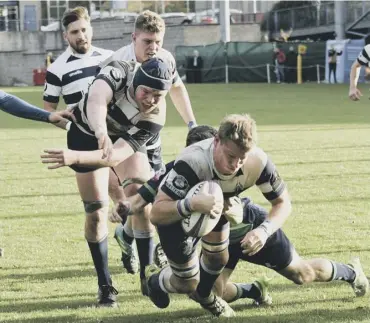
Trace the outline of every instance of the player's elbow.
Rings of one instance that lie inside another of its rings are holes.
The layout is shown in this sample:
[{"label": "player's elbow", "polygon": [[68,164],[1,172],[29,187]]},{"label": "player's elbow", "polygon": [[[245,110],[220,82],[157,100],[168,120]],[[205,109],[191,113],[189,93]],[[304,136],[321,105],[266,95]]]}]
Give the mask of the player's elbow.
[{"label": "player's elbow", "polygon": [[150,216],[150,220],[153,225],[161,225],[162,223],[160,215],[160,208],[159,203],[161,202],[155,202],[151,210]]}]

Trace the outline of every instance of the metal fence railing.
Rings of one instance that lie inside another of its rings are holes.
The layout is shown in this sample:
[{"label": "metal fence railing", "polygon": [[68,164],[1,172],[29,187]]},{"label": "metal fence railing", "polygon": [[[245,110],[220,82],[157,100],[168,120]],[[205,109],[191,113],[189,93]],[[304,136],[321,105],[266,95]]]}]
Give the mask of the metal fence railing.
[{"label": "metal fence railing", "polygon": [[[281,28],[285,29],[294,28],[292,29],[308,28],[332,25],[335,23],[335,5],[334,1],[329,1],[325,2],[321,1],[319,5],[306,6],[290,9],[283,9],[270,12],[270,17],[268,20],[268,30],[279,33]],[[354,22],[369,10],[370,10],[370,1],[345,1],[345,21],[349,24]]]}]

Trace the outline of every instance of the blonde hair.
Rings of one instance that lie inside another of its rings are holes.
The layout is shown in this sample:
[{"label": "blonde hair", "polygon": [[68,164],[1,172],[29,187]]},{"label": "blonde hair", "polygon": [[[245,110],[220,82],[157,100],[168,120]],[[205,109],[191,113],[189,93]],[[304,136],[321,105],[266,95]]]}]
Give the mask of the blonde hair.
[{"label": "blonde hair", "polygon": [[73,8],[66,11],[63,15],[62,20],[62,24],[65,30],[67,30],[69,24],[81,19],[85,19],[88,22],[90,22],[90,17],[86,8],[81,6],[80,6]]},{"label": "blonde hair", "polygon": [[257,143],[257,132],[255,120],[251,118],[248,114],[238,115],[240,114],[232,114],[225,117],[222,121],[219,128],[218,133],[218,138],[220,139],[221,143],[225,143],[227,141],[231,141],[235,143],[242,151],[247,151],[254,147]]},{"label": "blonde hair", "polygon": [[157,13],[147,10],[143,12],[137,17],[137,18],[135,22],[135,32],[140,31],[144,32],[153,33],[165,32],[165,23],[163,19]]}]

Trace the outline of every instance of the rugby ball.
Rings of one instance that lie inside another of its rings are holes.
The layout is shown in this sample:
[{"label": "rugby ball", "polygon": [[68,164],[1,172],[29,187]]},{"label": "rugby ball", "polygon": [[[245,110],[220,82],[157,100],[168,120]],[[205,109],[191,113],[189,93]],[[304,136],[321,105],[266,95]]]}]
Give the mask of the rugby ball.
[{"label": "rugby ball", "polygon": [[[210,215],[198,212],[193,212],[189,217],[181,221],[182,227],[186,235],[193,237],[202,237],[211,232],[218,222],[220,218],[220,215],[214,219],[211,218]],[[190,198],[198,194],[204,186],[205,191],[210,194],[214,196],[219,200],[224,201],[222,189],[216,182],[212,181],[204,181],[197,184],[187,193],[186,198]]]}]

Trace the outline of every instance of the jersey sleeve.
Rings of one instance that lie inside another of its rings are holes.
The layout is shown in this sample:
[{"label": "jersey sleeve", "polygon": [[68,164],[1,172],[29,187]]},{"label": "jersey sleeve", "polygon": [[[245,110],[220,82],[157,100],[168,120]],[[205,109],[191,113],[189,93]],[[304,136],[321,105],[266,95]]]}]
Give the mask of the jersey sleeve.
[{"label": "jersey sleeve", "polygon": [[202,176],[202,170],[196,165],[200,165],[200,161],[193,157],[187,158],[189,156],[183,156],[183,158],[180,157],[175,163],[173,168],[163,180],[160,187],[164,193],[168,195],[171,199],[175,200],[179,200],[185,198],[190,189],[198,183],[205,180]]},{"label": "jersey sleeve", "polygon": [[364,47],[357,58],[358,63],[364,66],[367,66],[369,64],[370,58],[370,44]]},{"label": "jersey sleeve", "polygon": [[261,174],[256,182],[256,184],[266,199],[270,201],[275,199],[279,197],[284,191],[286,186],[284,182],[277,171],[275,166],[268,157],[266,165],[263,170]]},{"label": "jersey sleeve", "polygon": [[115,61],[111,61],[110,63],[102,68],[99,73],[96,77],[95,80],[99,79],[103,80],[109,85],[113,92],[114,93],[120,90],[126,85],[128,72],[129,68],[127,64],[125,62]]},{"label": "jersey sleeve", "polygon": [[169,53],[169,62],[171,67],[172,75],[172,84],[180,83],[181,79],[178,73],[175,59],[171,53]]},{"label": "jersey sleeve", "polygon": [[49,65],[51,66],[47,69],[45,83],[43,95],[43,100],[47,102],[53,103],[57,103],[59,102],[59,98],[61,94],[62,88],[62,82],[60,78],[55,72],[52,68],[53,65]]},{"label": "jersey sleeve", "polygon": [[173,161],[171,162],[170,162],[165,165],[165,169],[158,172],[148,181],[138,189],[138,192],[144,200],[148,203],[153,203],[157,194],[158,188],[161,182],[172,169],[174,165],[174,161]]},{"label": "jersey sleeve", "polygon": [[140,121],[134,126],[121,136],[133,149],[135,153],[151,139],[159,133],[163,126],[154,122],[146,120]]},{"label": "jersey sleeve", "polygon": [[160,170],[164,164],[162,157],[161,139],[159,133],[158,134],[151,138],[146,144],[147,155],[149,160],[149,162],[153,170],[156,172]]}]

